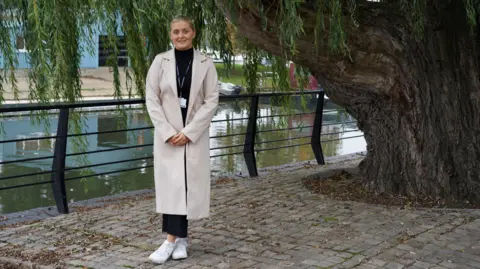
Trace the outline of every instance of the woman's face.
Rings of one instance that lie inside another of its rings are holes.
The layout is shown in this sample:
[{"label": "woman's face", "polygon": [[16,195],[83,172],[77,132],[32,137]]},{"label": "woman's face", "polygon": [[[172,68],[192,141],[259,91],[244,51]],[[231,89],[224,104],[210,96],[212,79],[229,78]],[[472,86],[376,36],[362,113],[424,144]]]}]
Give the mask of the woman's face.
[{"label": "woman's face", "polygon": [[193,44],[192,43],[196,33],[195,32],[187,21],[176,21],[176,22],[172,22],[171,25],[170,37],[174,45],[177,50],[186,50],[192,48]]}]

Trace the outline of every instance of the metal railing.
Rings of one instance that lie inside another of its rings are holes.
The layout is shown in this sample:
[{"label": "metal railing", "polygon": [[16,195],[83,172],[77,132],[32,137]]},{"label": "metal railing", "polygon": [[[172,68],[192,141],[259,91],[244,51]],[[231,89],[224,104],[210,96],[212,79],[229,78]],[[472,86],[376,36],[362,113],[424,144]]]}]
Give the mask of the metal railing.
[{"label": "metal railing", "polygon": [[[210,136],[210,139],[245,135],[244,144],[230,145],[211,148],[210,150],[226,149],[243,147],[243,150],[229,153],[224,153],[211,156],[213,158],[229,155],[243,154],[250,177],[258,176],[257,162],[255,154],[257,152],[272,150],[291,147],[296,147],[310,144],[318,164],[323,165],[325,162],[321,143],[339,140],[335,139],[321,141],[321,136],[339,133],[330,133],[322,134],[322,127],[324,100],[324,91],[303,91],[301,92],[248,94],[225,96],[220,96],[220,101],[235,99],[250,99],[249,116],[241,118],[213,120],[212,123],[228,121],[248,120],[246,132],[240,133]],[[32,176],[51,174],[50,180],[4,187],[0,187],[0,191],[4,190],[44,184],[51,184],[54,198],[59,213],[68,214],[69,210],[66,189],[66,181],[75,180],[88,177],[98,176],[140,169],[150,168],[154,165],[144,166],[66,178],[65,173],[71,171],[128,162],[153,159],[152,156],[116,161],[97,163],[88,165],[66,168],[66,157],[130,149],[153,146],[153,143],[71,153],[67,154],[67,141],[69,137],[83,136],[153,129],[153,126],[108,131],[90,132],[75,134],[68,134],[69,118],[70,110],[75,109],[93,107],[113,107],[125,105],[137,105],[146,103],[144,99],[130,99],[128,100],[116,100],[88,101],[76,103],[41,104],[25,104],[5,105],[0,108],[0,113],[24,112],[54,110],[58,110],[59,116],[56,135],[39,137],[2,140],[0,144],[33,140],[55,139],[54,154],[50,156],[5,161],[1,161],[0,165],[19,163],[29,161],[35,161],[49,159],[53,159],[51,170],[11,176],[0,177],[0,181]],[[284,96],[298,96],[300,95],[318,95],[315,112],[311,112],[282,115],[259,116],[259,104],[260,98],[270,97],[274,98]],[[262,118],[288,116],[300,116],[309,114],[315,114],[313,126],[294,127],[265,130],[258,130],[257,121]],[[299,137],[256,142],[256,137],[262,133],[285,131],[307,127],[312,129],[312,135]],[[309,138],[309,142],[283,146],[256,149],[256,145]],[[354,121],[344,123],[356,123]],[[355,136],[349,138],[362,137]]]}]

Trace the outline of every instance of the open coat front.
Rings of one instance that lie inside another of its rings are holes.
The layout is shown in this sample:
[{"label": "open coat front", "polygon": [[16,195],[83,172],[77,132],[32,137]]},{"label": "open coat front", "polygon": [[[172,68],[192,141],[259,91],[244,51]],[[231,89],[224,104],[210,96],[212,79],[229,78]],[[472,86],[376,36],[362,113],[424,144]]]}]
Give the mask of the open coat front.
[{"label": "open coat front", "polygon": [[[182,115],[177,93],[176,74],[176,65],[174,49],[156,56],[147,74],[146,89],[146,103],[149,114],[155,128],[154,139],[154,166],[156,201],[156,211],[159,213],[179,215],[187,215],[187,219],[198,219],[208,217],[210,206],[210,162],[209,127],[217,108],[219,95],[216,70],[212,60],[195,49],[192,70],[192,81],[185,126],[183,126]],[[191,141],[184,147],[172,146],[166,141],[179,132],[183,132]],[[185,190],[185,170],[187,174],[187,194]],[[186,154],[186,170],[184,166],[184,154]]]}]

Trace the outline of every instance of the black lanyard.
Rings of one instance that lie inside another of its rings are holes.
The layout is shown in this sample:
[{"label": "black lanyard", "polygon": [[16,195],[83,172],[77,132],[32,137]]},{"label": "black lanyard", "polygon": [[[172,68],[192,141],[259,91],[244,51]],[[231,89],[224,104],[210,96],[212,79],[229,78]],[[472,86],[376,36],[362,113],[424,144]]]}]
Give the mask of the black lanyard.
[{"label": "black lanyard", "polygon": [[182,97],[182,90],[185,80],[187,74],[191,65],[192,60],[190,60],[186,70],[182,79],[180,79],[180,74],[178,66],[178,62],[176,66],[177,76],[177,81],[179,85],[180,89],[180,97]]}]

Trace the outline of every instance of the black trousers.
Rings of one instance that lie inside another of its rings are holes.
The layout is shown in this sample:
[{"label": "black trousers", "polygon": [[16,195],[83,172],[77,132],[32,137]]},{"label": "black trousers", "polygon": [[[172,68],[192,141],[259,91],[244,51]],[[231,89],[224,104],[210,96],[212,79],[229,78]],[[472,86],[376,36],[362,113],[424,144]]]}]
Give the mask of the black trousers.
[{"label": "black trousers", "polygon": [[163,214],[163,220],[162,231],[171,235],[173,235],[182,238],[186,238],[188,233],[188,221],[186,217],[186,215],[177,215]]},{"label": "black trousers", "polygon": [[[182,238],[186,238],[188,233],[188,223],[187,216],[185,215],[179,215],[163,214],[163,218],[162,231],[168,234],[176,236]],[[186,161],[186,155],[184,155],[185,178],[185,190],[187,193],[187,184]]]}]

